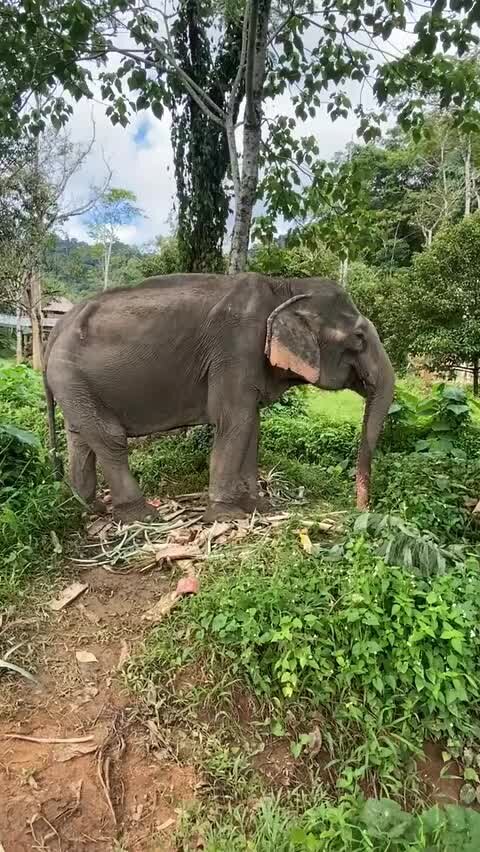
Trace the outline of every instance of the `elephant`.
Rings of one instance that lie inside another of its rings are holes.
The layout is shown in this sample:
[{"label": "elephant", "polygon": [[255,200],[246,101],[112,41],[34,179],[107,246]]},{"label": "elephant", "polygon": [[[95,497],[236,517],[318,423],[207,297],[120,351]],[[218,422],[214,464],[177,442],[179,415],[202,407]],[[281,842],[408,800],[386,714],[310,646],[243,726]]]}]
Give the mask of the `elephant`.
[{"label": "elephant", "polygon": [[326,390],[352,389],[366,399],[357,464],[356,487],[358,508],[368,507],[372,456],[393,397],[394,371],[373,324],[357,310],[344,288],[334,281],[317,278],[279,279],[246,272],[232,276],[212,274],[177,274],[149,278],[134,288],[115,288],[76,305],[54,325],[45,353],[44,378],[52,453],[56,457],[54,407],[57,402],[63,411],[66,426],[71,486],[86,503],[95,505],[97,460],[110,488],[114,515],[126,524],[152,513],[128,465],[127,439],[204,423],[214,425],[214,441],[210,459],[208,505],[205,520],[243,517],[258,506],[257,463],[260,407],[276,401],[289,387],[306,383]]}]

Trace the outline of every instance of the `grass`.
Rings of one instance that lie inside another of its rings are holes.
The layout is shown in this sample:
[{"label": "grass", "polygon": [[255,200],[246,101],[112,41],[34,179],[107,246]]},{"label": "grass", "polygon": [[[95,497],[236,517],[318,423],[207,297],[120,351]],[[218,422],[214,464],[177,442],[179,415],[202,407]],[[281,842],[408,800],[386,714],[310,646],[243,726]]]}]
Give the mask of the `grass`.
[{"label": "grass", "polygon": [[[446,769],[461,774],[470,796],[480,784],[480,633],[479,531],[464,503],[479,496],[480,464],[473,452],[411,453],[413,443],[391,440],[403,424],[394,422],[375,464],[374,492],[375,523],[353,511],[353,462],[363,403],[352,394],[308,392],[306,418],[301,405],[263,416],[261,464],[268,489],[292,496],[305,492],[309,501],[298,508],[280,534],[232,545],[202,567],[201,594],[187,600],[149,635],[141,655],[128,663],[127,678],[178,760],[193,763],[204,783],[195,808],[185,815],[176,841],[182,849],[199,836],[208,852],[375,850],[466,849],[479,825],[462,811],[426,811],[421,818],[404,811],[424,812],[431,792],[415,769],[425,739],[441,743]],[[45,447],[45,421],[40,382],[29,370],[6,367],[2,372],[0,420],[34,432],[37,443],[9,435],[1,445],[0,603],[18,603],[34,578],[48,576],[62,558],[56,551],[81,524],[81,506],[51,478]],[[199,429],[187,438],[169,437],[131,449],[132,469],[151,495],[195,491],[206,486],[210,435]],[[466,434],[456,427],[454,410],[448,432],[454,442]],[[334,535],[325,532],[321,522],[329,514],[336,521]],[[451,403],[439,397],[435,425]],[[394,800],[378,805],[379,796]]]},{"label": "grass", "polygon": [[351,391],[339,391],[335,392],[312,389],[308,397],[308,409],[310,414],[314,417],[324,417],[339,422],[360,423],[363,415],[364,402],[358,395]]},{"label": "grass", "polygon": [[403,811],[394,802],[356,799],[347,799],[337,806],[333,806],[319,796],[292,795],[288,807],[276,797],[261,798],[254,811],[246,806],[233,809],[212,820],[211,815],[202,810],[184,820],[180,840],[187,843],[192,836],[200,837],[202,850],[209,852],[406,852],[434,851],[439,852],[476,852],[480,839],[480,815],[472,811],[465,812],[452,806],[442,810],[432,807],[416,817]]}]

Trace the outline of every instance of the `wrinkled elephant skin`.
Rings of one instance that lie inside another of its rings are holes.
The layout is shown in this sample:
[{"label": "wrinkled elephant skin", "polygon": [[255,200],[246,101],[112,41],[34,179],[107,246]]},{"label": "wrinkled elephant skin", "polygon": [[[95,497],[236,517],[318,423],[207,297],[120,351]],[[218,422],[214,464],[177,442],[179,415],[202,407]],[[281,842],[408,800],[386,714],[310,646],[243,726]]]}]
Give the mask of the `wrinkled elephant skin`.
[{"label": "wrinkled elephant skin", "polygon": [[68,441],[70,478],[73,488],[88,503],[95,501],[97,460],[110,487],[114,511],[121,520],[131,521],[149,513],[139,486],[128,468],[127,437],[142,436],[183,426],[210,423],[216,428],[210,462],[209,517],[238,517],[253,510],[257,503],[258,408],[276,400],[292,385],[306,383],[332,390],[351,388],[367,398],[358,465],[357,496],[360,509],[367,505],[371,459],[393,392],[393,370],[373,325],[357,311],[344,289],[332,281],[317,279],[279,280],[246,273],[235,277],[191,274],[152,278],[135,288],[108,291],[78,305],[57,323],[50,337],[46,355],[45,382],[51,433],[54,441],[53,405],[56,400],[64,412]]}]

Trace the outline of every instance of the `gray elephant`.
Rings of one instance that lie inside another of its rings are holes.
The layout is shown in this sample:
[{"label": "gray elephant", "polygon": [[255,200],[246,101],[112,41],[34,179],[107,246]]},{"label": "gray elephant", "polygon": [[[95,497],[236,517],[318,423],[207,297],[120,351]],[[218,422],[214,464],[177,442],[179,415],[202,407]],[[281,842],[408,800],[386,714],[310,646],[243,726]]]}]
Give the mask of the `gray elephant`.
[{"label": "gray elephant", "polygon": [[235,276],[191,274],[150,278],[134,289],[115,289],[77,305],[55,325],[47,346],[44,376],[52,444],[55,451],[54,399],[61,405],[66,421],[71,485],[88,504],[95,500],[97,459],[110,487],[115,515],[126,523],[143,517],[150,511],[128,465],[127,438],[209,422],[216,428],[210,464],[208,521],[224,516],[241,517],[257,506],[257,455],[259,431],[258,406],[277,400],[290,386],[307,383],[328,390],[350,388],[367,398],[357,468],[357,506],[367,507],[372,455],[393,396],[394,372],[373,325],[360,314],[343,288],[331,281],[318,279],[279,280],[248,273]]}]

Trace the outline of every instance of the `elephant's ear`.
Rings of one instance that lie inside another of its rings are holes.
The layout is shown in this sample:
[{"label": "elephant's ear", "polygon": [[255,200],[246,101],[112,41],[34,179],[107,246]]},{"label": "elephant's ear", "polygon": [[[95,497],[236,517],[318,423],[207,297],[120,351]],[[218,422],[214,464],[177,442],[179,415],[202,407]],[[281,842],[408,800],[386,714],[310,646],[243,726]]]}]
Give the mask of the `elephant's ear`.
[{"label": "elephant's ear", "polygon": [[294,308],[292,304],[302,299],[309,298],[309,295],[299,295],[289,299],[276,308],[270,315],[267,321],[267,330],[265,348],[265,353],[272,366],[276,366],[294,373],[313,384],[318,381],[320,372],[320,355],[318,343],[308,323],[307,318]]}]

